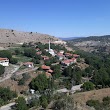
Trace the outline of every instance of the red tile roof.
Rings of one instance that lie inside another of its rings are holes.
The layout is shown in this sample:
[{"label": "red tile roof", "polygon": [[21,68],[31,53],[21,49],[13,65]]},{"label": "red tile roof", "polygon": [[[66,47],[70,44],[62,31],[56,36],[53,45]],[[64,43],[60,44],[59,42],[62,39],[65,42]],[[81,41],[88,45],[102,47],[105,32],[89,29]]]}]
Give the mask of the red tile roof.
[{"label": "red tile roof", "polygon": [[68,64],[69,64],[75,61],[77,59],[73,58],[71,59],[70,59],[62,61],[63,63]]},{"label": "red tile roof", "polygon": [[81,55],[73,54],[74,57],[79,57]]},{"label": "red tile roof", "polygon": [[61,53],[57,53],[57,56],[59,56],[63,57],[64,55]]},{"label": "red tile roof", "polygon": [[50,66],[42,65],[41,68],[45,70],[49,70],[50,68]]},{"label": "red tile roof", "polygon": [[53,70],[50,69],[46,72],[53,73]]},{"label": "red tile roof", "polygon": [[7,58],[0,58],[0,61],[6,60],[10,60]]},{"label": "red tile roof", "polygon": [[69,53],[65,53],[66,56],[73,56],[73,54]]}]

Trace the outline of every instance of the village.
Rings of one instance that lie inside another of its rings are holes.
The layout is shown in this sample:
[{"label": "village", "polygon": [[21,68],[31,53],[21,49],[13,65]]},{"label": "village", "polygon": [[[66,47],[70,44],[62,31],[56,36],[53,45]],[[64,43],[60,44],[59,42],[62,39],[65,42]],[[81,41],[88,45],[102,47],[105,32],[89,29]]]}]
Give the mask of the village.
[{"label": "village", "polygon": [[[68,78],[71,76],[67,76],[67,77],[64,75],[63,74],[65,70],[72,66],[72,68],[76,67],[78,68],[82,68],[82,66],[78,64],[83,64],[84,66],[84,62],[80,56],[80,55],[75,53],[75,51],[71,50],[67,50],[67,46],[65,49],[65,44],[54,44],[50,42],[50,40],[45,44],[39,43],[39,42],[35,44],[29,43],[24,43],[20,48],[16,48],[11,50],[9,49],[13,53],[12,57],[16,59],[19,59],[17,63],[15,64],[14,65],[10,63],[10,59],[6,57],[1,57],[0,60],[0,65],[1,65],[7,70],[0,78],[0,86],[9,87],[11,90],[16,91],[19,96],[24,96],[26,101],[32,100],[32,98],[37,98],[41,97],[41,96],[38,90],[36,91],[32,85],[33,83],[31,82],[35,80],[32,79],[36,79],[41,74],[45,74],[46,78],[54,81],[54,85],[50,90],[52,89],[53,93],[50,94],[63,93],[70,93],[72,94],[76,92],[77,91],[81,91],[81,89],[82,83],[73,84],[72,79]],[[16,69],[9,71],[11,70],[6,68],[10,68],[10,66],[14,67]],[[47,90],[43,93],[45,94],[45,93],[48,89]],[[88,66],[85,64],[86,65],[85,68]],[[23,53],[22,51],[23,49]],[[55,85],[55,89],[54,87]]]},{"label": "village", "polygon": [[[45,72],[48,76],[52,76],[53,71],[50,66],[49,66],[44,63],[48,61],[52,59],[50,58],[55,58],[56,61],[50,64],[53,65],[59,65],[57,64],[61,65],[61,70],[65,70],[63,69],[66,68],[66,67],[75,63],[76,63],[78,58],[80,58],[80,55],[74,54],[73,53],[71,50],[70,52],[66,50],[66,52],[63,50],[58,50],[58,51],[54,49],[51,49],[51,45],[50,40],[48,44],[48,49],[44,49],[44,51],[45,51],[47,55],[43,54],[42,55],[42,50],[39,48],[34,49],[36,50],[36,55],[40,56],[42,61],[43,61],[41,66],[38,68],[40,68],[45,71]],[[7,58],[0,58],[0,65],[1,65],[5,67],[9,66],[10,65],[9,63],[9,59]],[[22,66],[24,66],[28,68],[34,68],[34,62],[22,62]],[[48,53],[50,54],[47,54]]]}]

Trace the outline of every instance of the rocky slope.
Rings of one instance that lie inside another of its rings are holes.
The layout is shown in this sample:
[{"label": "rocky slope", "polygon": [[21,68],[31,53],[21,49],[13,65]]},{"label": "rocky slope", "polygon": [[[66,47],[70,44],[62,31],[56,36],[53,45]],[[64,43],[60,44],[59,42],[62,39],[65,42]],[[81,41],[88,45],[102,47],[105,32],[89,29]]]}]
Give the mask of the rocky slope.
[{"label": "rocky slope", "polygon": [[48,41],[50,38],[51,41],[55,41],[59,40],[59,39],[53,36],[51,36],[46,34],[42,34],[35,32],[37,33],[33,32],[25,32],[13,30],[7,29],[0,29],[0,43],[13,43],[17,44],[17,43],[32,42],[40,42],[44,43]]}]

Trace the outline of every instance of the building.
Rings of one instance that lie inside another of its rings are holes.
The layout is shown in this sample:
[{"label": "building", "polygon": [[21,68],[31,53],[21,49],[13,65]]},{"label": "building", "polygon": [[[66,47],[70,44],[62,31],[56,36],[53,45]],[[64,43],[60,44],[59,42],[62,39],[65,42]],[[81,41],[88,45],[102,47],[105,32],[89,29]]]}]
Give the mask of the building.
[{"label": "building", "polygon": [[72,57],[74,55],[70,53],[65,53],[65,56],[68,57]]},{"label": "building", "polygon": [[25,62],[23,65],[29,68],[35,67],[34,66],[33,62]]},{"label": "building", "polygon": [[61,62],[62,65],[67,66],[72,65],[70,64],[76,63],[76,59],[74,58],[70,59],[64,60]]},{"label": "building", "polygon": [[50,70],[50,66],[43,65],[40,67],[44,70]]},{"label": "building", "polygon": [[76,58],[80,58],[80,55],[74,54],[73,53],[73,57]]},{"label": "building", "polygon": [[65,41],[59,40],[57,41],[52,42],[55,44],[62,44],[63,45],[64,44],[65,46],[66,42]]},{"label": "building", "polygon": [[53,76],[49,73],[47,72],[45,73],[47,78],[51,78]]},{"label": "building", "polygon": [[49,53],[53,56],[55,56],[55,54],[54,50],[50,48],[50,39],[49,41]]},{"label": "building", "polygon": [[44,59],[42,60],[49,60],[49,57],[47,56],[40,56]]},{"label": "building", "polygon": [[9,59],[7,58],[0,58],[0,65],[5,66],[9,66]]},{"label": "building", "polygon": [[59,52],[58,54],[57,52],[57,57],[59,60],[63,60],[64,59],[64,55],[63,54]]}]

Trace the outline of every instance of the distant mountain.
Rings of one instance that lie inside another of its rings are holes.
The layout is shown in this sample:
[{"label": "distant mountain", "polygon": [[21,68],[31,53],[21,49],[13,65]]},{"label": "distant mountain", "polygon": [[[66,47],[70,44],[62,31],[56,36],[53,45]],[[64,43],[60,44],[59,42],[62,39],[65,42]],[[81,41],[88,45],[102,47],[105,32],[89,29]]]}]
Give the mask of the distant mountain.
[{"label": "distant mountain", "polygon": [[81,50],[87,51],[90,52],[97,51],[102,50],[100,51],[104,50],[104,52],[110,52],[110,35],[105,35],[103,36],[93,36],[80,38],[69,40],[67,41],[68,45],[72,47],[76,47],[80,49]]},{"label": "distant mountain", "polygon": [[57,38],[56,37],[45,34],[43,34],[35,32],[28,32],[18,31],[10,29],[0,29],[0,43],[7,43],[5,44],[10,43],[8,44],[13,43],[17,43],[32,42],[40,42],[44,43],[48,41],[50,39],[52,41],[61,40]]},{"label": "distant mountain", "polygon": [[74,40],[72,39],[84,38],[82,37],[74,37],[62,38],[61,37],[59,38],[65,41]]},{"label": "distant mountain", "polygon": [[94,41],[107,42],[109,41],[110,43],[110,35],[106,35],[102,36],[93,36],[85,37],[75,38],[77,39],[72,39],[72,41],[76,42],[89,41]]}]

